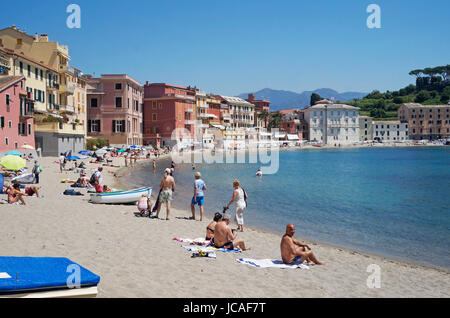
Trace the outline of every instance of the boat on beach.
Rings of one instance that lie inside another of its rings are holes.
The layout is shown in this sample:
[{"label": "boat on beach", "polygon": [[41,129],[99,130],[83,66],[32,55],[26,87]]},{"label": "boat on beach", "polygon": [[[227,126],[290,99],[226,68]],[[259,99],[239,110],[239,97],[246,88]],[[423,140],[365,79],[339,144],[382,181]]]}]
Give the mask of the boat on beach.
[{"label": "boat on beach", "polygon": [[131,190],[111,192],[105,193],[96,193],[91,195],[89,202],[96,204],[129,204],[137,202],[143,195],[150,197],[152,193],[152,187],[145,187]]}]

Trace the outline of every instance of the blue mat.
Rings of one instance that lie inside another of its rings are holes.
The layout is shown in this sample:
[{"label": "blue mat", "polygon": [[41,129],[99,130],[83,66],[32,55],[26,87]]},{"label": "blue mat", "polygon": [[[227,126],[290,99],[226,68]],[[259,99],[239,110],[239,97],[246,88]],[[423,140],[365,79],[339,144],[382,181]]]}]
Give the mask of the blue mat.
[{"label": "blue mat", "polygon": [[0,175],[0,194],[3,194],[4,176],[1,174]]},{"label": "blue mat", "polygon": [[0,294],[25,293],[69,289],[68,282],[73,285],[75,282],[73,278],[75,272],[73,267],[79,266],[79,279],[80,287],[90,287],[95,286],[100,282],[100,277],[79,265],[66,258],[52,258],[46,257],[42,258],[26,257],[0,257]]}]

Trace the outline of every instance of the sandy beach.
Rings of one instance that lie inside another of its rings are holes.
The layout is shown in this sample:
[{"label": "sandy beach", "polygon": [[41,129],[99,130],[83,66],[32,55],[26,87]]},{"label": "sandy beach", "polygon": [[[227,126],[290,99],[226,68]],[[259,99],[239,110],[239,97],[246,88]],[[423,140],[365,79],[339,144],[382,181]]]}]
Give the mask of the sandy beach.
[{"label": "sandy beach", "polygon": [[[66,257],[87,268],[101,277],[98,297],[224,297],[228,298],[243,297],[450,297],[450,271],[411,264],[308,241],[317,257],[328,264],[321,266],[312,266],[308,269],[259,269],[238,263],[236,259],[242,257],[258,259],[280,259],[279,244],[283,233],[275,234],[247,227],[245,232],[239,234],[252,249],[241,254],[229,253],[217,253],[217,259],[190,258],[191,253],[182,248],[184,244],[174,241],[173,237],[196,238],[205,236],[205,229],[210,220],[194,221],[183,219],[190,216],[189,201],[184,210],[172,209],[170,221],[134,217],[133,212],[137,211],[135,206],[111,206],[89,204],[87,190],[80,190],[85,196],[63,196],[63,191],[70,188],[70,184],[60,183],[61,179],[76,179],[78,175],[70,171],[60,173],[56,158],[42,158],[40,162],[43,168],[40,185],[43,198],[26,197],[27,206],[11,205],[0,205],[0,256]],[[377,264],[381,270],[381,288],[368,288],[366,283],[369,276],[367,269],[370,264]],[[118,180],[113,176],[114,172],[126,173],[126,169],[103,167],[104,184],[114,186]],[[214,286],[215,278],[221,278],[222,286]],[[89,170],[97,169],[98,164],[87,164]],[[114,163],[123,166],[123,158],[117,158]],[[297,238],[302,240],[301,229],[297,228]],[[153,183],[155,193],[159,185]],[[161,217],[166,215],[163,207]]]}]

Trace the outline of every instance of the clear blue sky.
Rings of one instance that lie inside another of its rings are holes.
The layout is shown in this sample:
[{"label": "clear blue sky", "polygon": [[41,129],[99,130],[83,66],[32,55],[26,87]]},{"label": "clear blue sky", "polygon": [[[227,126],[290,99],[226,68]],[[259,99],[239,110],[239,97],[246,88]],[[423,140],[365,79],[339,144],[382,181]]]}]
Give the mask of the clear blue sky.
[{"label": "clear blue sky", "polygon": [[[141,82],[167,82],[183,85],[196,85],[208,92],[235,95],[264,88],[283,89],[298,92],[326,87],[342,91],[395,90],[414,82],[408,72],[413,69],[450,64],[450,0],[423,1],[419,0],[285,0],[222,0],[175,0],[169,1],[137,0],[55,0],[35,1],[2,1],[0,28],[16,25],[30,34],[47,33],[51,39],[69,45],[72,65],[90,74],[127,73]],[[81,29],[66,28],[66,8],[71,2],[81,6]],[[381,7],[381,29],[368,29],[366,7],[374,2]]]}]

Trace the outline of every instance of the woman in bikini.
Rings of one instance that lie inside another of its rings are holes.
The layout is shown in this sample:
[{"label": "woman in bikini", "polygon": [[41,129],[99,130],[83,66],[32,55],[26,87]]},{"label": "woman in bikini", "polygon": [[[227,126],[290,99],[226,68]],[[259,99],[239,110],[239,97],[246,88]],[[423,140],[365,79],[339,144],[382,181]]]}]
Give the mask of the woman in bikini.
[{"label": "woman in bikini", "polygon": [[25,200],[24,202],[23,195],[24,195],[20,190],[20,186],[19,184],[18,184],[11,185],[8,188],[7,192],[8,196],[8,203],[11,204],[17,203],[19,202],[23,204],[24,205],[26,205]]},{"label": "woman in bikini", "polygon": [[216,213],[215,213],[213,221],[207,226],[206,231],[206,236],[205,240],[210,240],[213,238],[214,234],[214,230],[217,223],[219,221],[222,219],[222,214],[218,212]]}]

